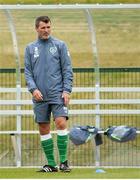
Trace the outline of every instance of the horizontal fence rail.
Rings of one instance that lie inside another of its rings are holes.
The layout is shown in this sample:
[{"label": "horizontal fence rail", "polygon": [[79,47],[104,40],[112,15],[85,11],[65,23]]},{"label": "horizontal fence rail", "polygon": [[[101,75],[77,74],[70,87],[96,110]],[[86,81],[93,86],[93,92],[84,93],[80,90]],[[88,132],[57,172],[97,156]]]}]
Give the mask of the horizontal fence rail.
[{"label": "horizontal fence rail", "polygon": [[[75,110],[69,110],[69,114],[72,115],[76,115],[93,114],[97,114],[101,115],[106,114],[140,114],[140,110],[132,109],[115,109],[117,110],[103,109],[96,110],[90,109],[77,109]],[[70,104],[140,104],[140,99],[82,99],[78,100],[76,99],[72,99],[70,102]],[[13,115],[21,115],[19,116],[28,115],[33,115],[33,110],[23,110],[19,109],[17,110],[0,110],[0,115],[6,116]],[[100,90],[98,91],[105,92],[140,92],[140,88],[135,87],[131,88],[127,87],[123,88],[115,87],[111,88],[107,87],[105,88],[100,88]],[[11,105],[18,106],[27,105],[31,105],[33,104],[31,100],[1,100],[0,103],[0,105]],[[76,87],[77,88],[73,88],[73,92],[95,92],[96,90],[96,88],[92,88]],[[14,88],[0,88],[0,92],[4,92],[5,93],[9,92],[16,93],[18,89]],[[20,88],[22,89],[17,88],[22,92],[28,92],[27,88]]]},{"label": "horizontal fence rail", "polygon": [[[79,99],[81,100],[72,99],[70,102],[70,104],[140,104],[140,99]],[[69,114],[140,114],[140,110],[132,110],[128,109],[122,110],[124,109],[114,110],[106,110],[108,109],[102,110],[89,110],[85,109],[81,110],[76,109],[78,110],[71,110],[70,109]],[[103,88],[99,89],[99,91],[104,92],[140,92],[140,88],[128,88],[130,87],[120,88],[116,87],[112,88],[106,87],[107,88]],[[0,110],[0,115],[29,115],[27,114],[33,115],[33,111],[31,110]],[[0,103],[0,105],[16,105],[14,106],[21,105],[31,105],[33,104],[31,100],[1,100]],[[76,87],[78,88],[73,88],[73,92],[95,92],[96,90],[96,88],[89,88],[79,87],[81,88]],[[17,91],[17,89],[15,88],[0,88],[0,92],[5,92],[5,93],[9,92],[13,92],[16,93]],[[19,90],[22,92],[27,92],[29,91],[25,88],[21,88],[23,89],[18,89]]]},{"label": "horizontal fence rail", "polygon": [[35,9],[89,9],[87,8],[92,9],[135,9],[140,8],[140,4],[120,4],[122,3],[118,4],[91,4],[87,5],[89,4],[78,4],[78,3],[74,5],[64,5],[60,4],[56,5],[40,5],[42,4],[36,5],[23,5],[19,4],[15,5],[0,5],[0,9],[5,9],[16,10]]},{"label": "horizontal fence rail", "polygon": [[[99,91],[102,92],[140,92],[140,88],[138,87],[131,87],[133,88],[129,87],[111,87],[113,88],[109,87],[100,87]],[[90,87],[74,87],[72,91],[75,92],[95,92],[96,88]],[[13,93],[17,92],[17,88],[1,88],[0,86],[0,92],[15,92]],[[28,92],[27,88],[21,88],[21,92]]]},{"label": "horizontal fence rail", "polygon": [[[100,98],[100,100],[90,99],[91,100],[87,99],[82,99],[78,100],[74,99],[70,101],[70,104],[140,104],[140,99],[105,99],[101,100]],[[34,103],[30,100],[1,100],[0,105],[31,105]]]}]

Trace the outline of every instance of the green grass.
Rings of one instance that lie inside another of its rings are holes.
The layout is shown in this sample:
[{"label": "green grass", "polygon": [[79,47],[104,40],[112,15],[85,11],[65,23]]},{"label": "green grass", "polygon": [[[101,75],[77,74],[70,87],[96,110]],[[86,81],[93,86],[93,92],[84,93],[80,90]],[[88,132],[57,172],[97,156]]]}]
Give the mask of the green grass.
[{"label": "green grass", "polygon": [[64,173],[60,172],[56,173],[39,173],[35,171],[38,169],[30,169],[20,168],[16,169],[12,168],[10,169],[0,169],[0,178],[13,178],[19,179],[24,178],[24,179],[28,178],[37,179],[74,179],[87,179],[91,178],[98,179],[130,179],[134,178],[139,179],[140,177],[140,169],[137,168],[133,169],[124,168],[110,169],[103,169],[107,172],[103,173],[96,173],[94,168],[90,168],[90,169],[87,168],[73,169],[71,173]]}]

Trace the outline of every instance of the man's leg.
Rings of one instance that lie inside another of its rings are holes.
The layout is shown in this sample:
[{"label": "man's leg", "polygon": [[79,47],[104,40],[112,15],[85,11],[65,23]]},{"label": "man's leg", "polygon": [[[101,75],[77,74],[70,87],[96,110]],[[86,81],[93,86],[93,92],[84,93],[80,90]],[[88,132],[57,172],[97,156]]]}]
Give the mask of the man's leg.
[{"label": "man's leg", "polygon": [[43,149],[48,162],[48,165],[54,167],[56,167],[56,163],[54,157],[54,147],[52,137],[50,133],[50,123],[39,123],[39,129],[41,140],[41,144]]},{"label": "man's leg", "polygon": [[60,159],[60,163],[62,163],[66,161],[67,159],[67,154],[68,138],[68,133],[66,127],[66,118],[64,117],[59,117],[55,119],[56,126],[57,130],[57,144],[59,152]]},{"label": "man's leg", "polygon": [[55,117],[55,121],[57,130],[57,144],[59,152],[60,160],[60,170],[64,171],[65,172],[70,172],[71,169],[69,168],[67,159],[67,155],[68,141],[68,132],[66,128],[67,126],[67,122],[65,117],[57,117],[56,119]]},{"label": "man's leg", "polygon": [[39,130],[41,139],[41,142],[42,148],[45,154],[46,158],[48,162],[48,164],[44,166],[43,167],[39,172],[54,172],[58,171],[58,168],[56,168],[56,164],[54,158],[54,153],[53,142],[52,137],[50,133],[50,122],[51,108],[49,104],[45,102],[40,102],[42,103],[34,103],[34,104],[35,122],[38,123]]}]

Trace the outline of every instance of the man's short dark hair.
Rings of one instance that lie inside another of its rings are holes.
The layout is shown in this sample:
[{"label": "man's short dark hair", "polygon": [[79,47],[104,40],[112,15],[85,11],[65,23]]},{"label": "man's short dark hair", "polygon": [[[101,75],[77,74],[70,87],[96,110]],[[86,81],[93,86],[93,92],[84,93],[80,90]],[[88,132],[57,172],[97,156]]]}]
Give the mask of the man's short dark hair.
[{"label": "man's short dark hair", "polygon": [[39,26],[39,24],[41,21],[45,23],[51,22],[50,18],[47,16],[40,16],[36,18],[35,23],[35,27],[38,28]]}]

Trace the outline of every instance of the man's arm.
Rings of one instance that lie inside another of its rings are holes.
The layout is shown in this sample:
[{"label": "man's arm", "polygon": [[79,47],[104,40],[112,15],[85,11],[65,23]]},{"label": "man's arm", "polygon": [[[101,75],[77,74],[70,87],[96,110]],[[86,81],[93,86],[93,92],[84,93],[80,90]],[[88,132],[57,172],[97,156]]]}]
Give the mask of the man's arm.
[{"label": "man's arm", "polygon": [[25,50],[24,63],[25,70],[24,68],[25,77],[28,88],[28,89],[32,94],[33,92],[33,91],[37,89],[37,87],[34,80],[32,68],[31,59],[28,46],[27,46]]},{"label": "man's arm", "polygon": [[64,99],[65,106],[66,105],[68,105],[70,100],[70,94],[72,90],[73,77],[73,73],[72,68],[70,55],[66,45],[65,44],[64,42],[61,49],[61,66],[62,70],[63,82],[63,91],[62,96]]},{"label": "man's arm", "polygon": [[34,98],[36,101],[40,101],[43,100],[43,97],[41,93],[37,88],[36,84],[34,80],[31,61],[29,50],[27,46],[26,48],[25,53],[25,62],[24,60],[25,67],[25,71],[24,69],[25,73],[25,78],[27,83],[28,89],[32,94]]},{"label": "man's arm", "polygon": [[70,55],[66,45],[65,44],[64,42],[61,48],[61,66],[62,70],[63,82],[63,91],[70,93],[71,93],[72,89],[73,77],[73,73],[72,68]]}]

